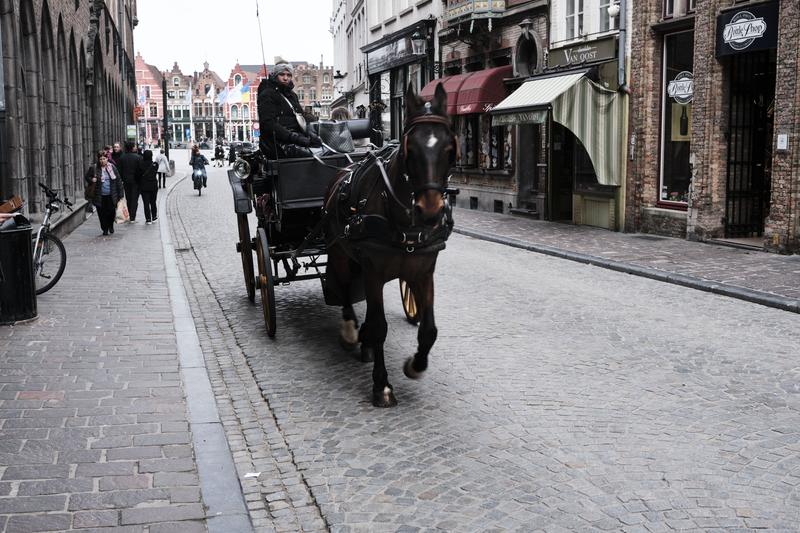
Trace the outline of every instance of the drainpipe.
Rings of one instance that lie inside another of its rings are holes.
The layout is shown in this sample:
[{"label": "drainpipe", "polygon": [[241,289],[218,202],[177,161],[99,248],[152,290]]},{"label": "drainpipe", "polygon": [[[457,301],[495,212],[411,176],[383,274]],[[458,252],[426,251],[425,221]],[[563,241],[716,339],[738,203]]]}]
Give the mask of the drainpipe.
[{"label": "drainpipe", "polygon": [[630,90],[626,83],[626,67],[625,63],[626,49],[627,12],[627,0],[619,0],[620,9],[619,20],[618,64],[618,79],[619,91],[629,94]]}]

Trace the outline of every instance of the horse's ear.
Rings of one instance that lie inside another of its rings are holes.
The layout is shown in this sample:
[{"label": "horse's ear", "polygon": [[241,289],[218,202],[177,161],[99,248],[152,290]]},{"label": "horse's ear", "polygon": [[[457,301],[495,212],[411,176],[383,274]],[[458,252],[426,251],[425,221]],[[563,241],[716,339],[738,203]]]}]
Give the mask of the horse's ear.
[{"label": "horse's ear", "polygon": [[406,90],[405,94],[405,98],[406,116],[412,117],[418,114],[421,103],[419,98],[414,91],[413,84],[409,83]]},{"label": "horse's ear", "polygon": [[434,111],[438,114],[443,115],[447,115],[447,94],[441,82],[436,85],[436,87],[432,104]]}]

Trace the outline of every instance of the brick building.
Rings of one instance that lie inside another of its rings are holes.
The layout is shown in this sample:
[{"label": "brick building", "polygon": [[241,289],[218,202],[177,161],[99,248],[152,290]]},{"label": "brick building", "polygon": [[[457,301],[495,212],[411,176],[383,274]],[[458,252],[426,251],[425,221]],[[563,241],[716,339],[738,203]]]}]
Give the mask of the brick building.
[{"label": "brick building", "polygon": [[170,141],[176,143],[185,143],[196,140],[192,130],[193,80],[193,76],[184,74],[176,61],[170,70],[164,73],[167,83],[167,101],[168,133]]},{"label": "brick building", "polygon": [[162,139],[164,110],[163,105],[163,73],[156,67],[145,62],[141,54],[137,53],[135,59],[135,64],[137,91],[137,121],[138,139],[151,143],[158,143]]},{"label": "brick building", "polygon": [[194,140],[212,140],[224,138],[225,122],[222,104],[218,102],[218,97],[225,84],[217,73],[209,69],[209,64],[205,61],[203,71],[194,73],[193,82],[192,122],[194,129]]},{"label": "brick building", "polygon": [[4,198],[17,194],[26,199],[26,213],[35,215],[43,210],[44,199],[36,184],[40,181],[62,191],[68,197],[82,202],[83,174],[97,148],[125,137],[125,125],[132,122],[136,96],[133,50],[133,29],[136,24],[136,3],[132,0],[77,2],[73,0],[10,0],[2,2],[0,17],[2,67],[0,77],[4,81],[0,109],[0,197]]},{"label": "brick building", "polygon": [[634,88],[631,109],[631,133],[632,160],[629,171],[625,229],[703,240],[724,239],[777,251],[795,251],[800,248],[798,222],[800,207],[800,116],[796,113],[800,100],[797,51],[800,46],[800,3],[793,1],[768,0],[756,2],[673,0],[642,0],[634,9],[632,77]]}]

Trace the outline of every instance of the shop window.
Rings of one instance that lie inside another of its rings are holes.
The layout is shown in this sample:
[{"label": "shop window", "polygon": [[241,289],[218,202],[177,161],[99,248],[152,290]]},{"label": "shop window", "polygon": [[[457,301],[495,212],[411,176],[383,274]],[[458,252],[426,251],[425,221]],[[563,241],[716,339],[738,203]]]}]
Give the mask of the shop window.
[{"label": "shop window", "polygon": [[693,86],[693,31],[666,35],[664,41],[662,100],[662,121],[661,172],[658,201],[682,204],[687,203],[691,172],[689,160],[690,151]]},{"label": "shop window", "polygon": [[493,203],[493,211],[496,213],[503,213],[504,211],[504,205],[502,200],[494,200]]},{"label": "shop window", "polygon": [[573,39],[583,35],[583,22],[584,0],[567,0],[566,13],[566,39]]},{"label": "shop window", "polygon": [[511,168],[511,126],[493,126],[490,121],[489,133],[488,168],[494,170],[506,170]]},{"label": "shop window", "polygon": [[459,137],[461,143],[460,150],[461,154],[459,166],[466,168],[474,168],[478,166],[479,140],[479,119],[478,115],[466,115],[458,117],[459,127],[460,132]]}]

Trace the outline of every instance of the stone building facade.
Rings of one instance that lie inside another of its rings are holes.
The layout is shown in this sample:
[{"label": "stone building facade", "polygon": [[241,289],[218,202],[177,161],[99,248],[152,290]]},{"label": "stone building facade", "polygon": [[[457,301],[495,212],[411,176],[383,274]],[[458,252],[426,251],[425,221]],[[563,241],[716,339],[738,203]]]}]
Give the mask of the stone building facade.
[{"label": "stone building facade", "polygon": [[634,86],[630,112],[632,160],[629,166],[625,224],[627,231],[641,231],[699,240],[723,239],[781,252],[800,250],[800,145],[800,116],[796,113],[800,100],[797,50],[800,46],[800,3],[774,0],[752,2],[727,0],[693,1],[644,0],[637,3],[632,28],[633,59],[631,80]]},{"label": "stone building facade", "polygon": [[163,121],[164,115],[163,86],[164,74],[156,67],[146,63],[141,54],[137,53],[135,59],[135,64],[137,88],[137,125],[138,139],[143,140],[149,144],[156,144],[161,142],[163,135]]},{"label": "stone building facade", "polygon": [[124,138],[126,124],[132,123],[136,96],[133,49],[133,29],[137,23],[135,0],[100,1],[50,0],[1,0],[0,5],[0,24],[2,51],[3,104],[0,108],[0,198],[17,194],[26,200],[26,212],[34,217],[44,209],[44,198],[36,183],[42,182],[62,191],[68,198],[82,201],[83,172],[93,160],[95,151],[105,144]]}]

